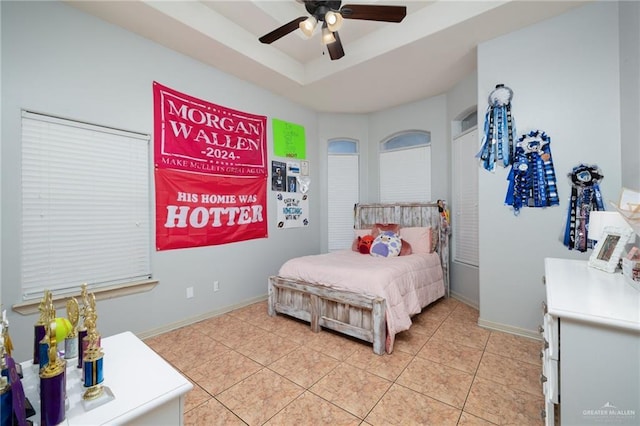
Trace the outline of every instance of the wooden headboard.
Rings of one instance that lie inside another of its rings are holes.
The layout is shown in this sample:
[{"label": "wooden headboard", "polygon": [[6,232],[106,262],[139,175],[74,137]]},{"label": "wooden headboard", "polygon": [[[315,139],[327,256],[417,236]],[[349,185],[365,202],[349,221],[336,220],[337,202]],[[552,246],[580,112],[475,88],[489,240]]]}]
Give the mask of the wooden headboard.
[{"label": "wooden headboard", "polygon": [[354,229],[367,229],[378,223],[396,223],[403,227],[431,227],[434,231],[432,236],[438,238],[436,249],[441,259],[447,298],[449,294],[449,243],[450,229],[448,211],[445,200],[438,200],[437,202],[419,203],[392,203],[356,204],[354,208]]}]

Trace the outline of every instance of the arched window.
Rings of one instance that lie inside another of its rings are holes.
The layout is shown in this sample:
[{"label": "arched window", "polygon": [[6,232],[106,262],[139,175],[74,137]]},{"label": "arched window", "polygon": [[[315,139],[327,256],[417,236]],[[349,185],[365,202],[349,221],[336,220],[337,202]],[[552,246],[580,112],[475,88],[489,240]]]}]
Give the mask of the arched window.
[{"label": "arched window", "polygon": [[346,138],[338,138],[328,140],[328,251],[348,249],[354,239],[353,224],[353,206],[359,199],[359,164],[358,141]]},{"label": "arched window", "polygon": [[329,154],[358,154],[358,143],[356,140],[346,139],[333,139],[329,141],[328,146],[328,150]]},{"label": "arched window", "polygon": [[381,142],[379,159],[380,181],[380,203],[392,202],[431,201],[431,134],[427,131],[411,130],[396,134]]}]

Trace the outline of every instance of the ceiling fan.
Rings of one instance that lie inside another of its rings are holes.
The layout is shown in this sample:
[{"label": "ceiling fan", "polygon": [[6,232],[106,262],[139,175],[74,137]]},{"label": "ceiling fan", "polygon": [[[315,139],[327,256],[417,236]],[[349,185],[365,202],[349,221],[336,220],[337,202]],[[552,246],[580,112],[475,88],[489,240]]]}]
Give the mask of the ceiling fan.
[{"label": "ceiling fan", "polygon": [[307,37],[311,37],[317,25],[321,22],[322,34],[322,41],[327,47],[331,60],[337,60],[344,56],[344,51],[338,33],[344,19],[356,19],[400,23],[406,15],[406,6],[373,5],[359,4],[348,4],[341,7],[341,1],[306,0],[295,0],[304,4],[309,16],[302,16],[294,19],[259,38],[260,43],[270,44],[299,28]]}]

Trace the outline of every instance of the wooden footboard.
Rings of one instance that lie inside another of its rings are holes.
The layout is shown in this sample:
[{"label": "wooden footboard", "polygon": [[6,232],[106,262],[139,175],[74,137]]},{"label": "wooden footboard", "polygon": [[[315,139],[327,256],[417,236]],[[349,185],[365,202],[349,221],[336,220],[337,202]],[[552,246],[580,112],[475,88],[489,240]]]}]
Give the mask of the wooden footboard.
[{"label": "wooden footboard", "polygon": [[386,334],[385,305],[385,300],[380,297],[353,293],[276,276],[270,276],[268,282],[268,312],[271,317],[279,313],[285,314],[309,322],[312,331],[317,332],[323,327],[372,343],[374,353],[382,355],[385,351]]}]

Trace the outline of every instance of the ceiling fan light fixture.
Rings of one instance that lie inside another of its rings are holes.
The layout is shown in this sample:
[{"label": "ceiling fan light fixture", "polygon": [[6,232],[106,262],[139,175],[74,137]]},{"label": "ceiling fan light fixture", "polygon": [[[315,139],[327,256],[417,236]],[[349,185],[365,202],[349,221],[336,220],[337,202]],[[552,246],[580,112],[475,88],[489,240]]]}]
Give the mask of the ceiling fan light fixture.
[{"label": "ceiling fan light fixture", "polygon": [[334,36],[332,31],[325,25],[322,29],[322,43],[326,45],[332,43],[336,41],[336,39]]},{"label": "ceiling fan light fixture", "polygon": [[330,31],[333,32],[337,31],[341,28],[343,21],[342,15],[338,12],[328,11],[325,15],[324,19]]},{"label": "ceiling fan light fixture", "polygon": [[300,22],[299,27],[302,32],[309,38],[311,37],[316,27],[317,23],[317,19],[313,16],[309,16],[305,21]]},{"label": "ceiling fan light fixture", "polygon": [[[350,4],[341,7],[342,0],[295,0],[303,5],[309,15],[300,16],[280,26],[268,33],[258,38],[261,43],[270,44],[291,33],[299,28],[307,38],[311,38],[320,21],[322,42],[326,47],[331,60],[337,60],[343,57],[345,53],[339,34],[339,30],[344,19],[361,20],[385,22],[401,22],[406,16],[406,6],[367,4]],[[371,0],[375,2],[380,0]]]}]

